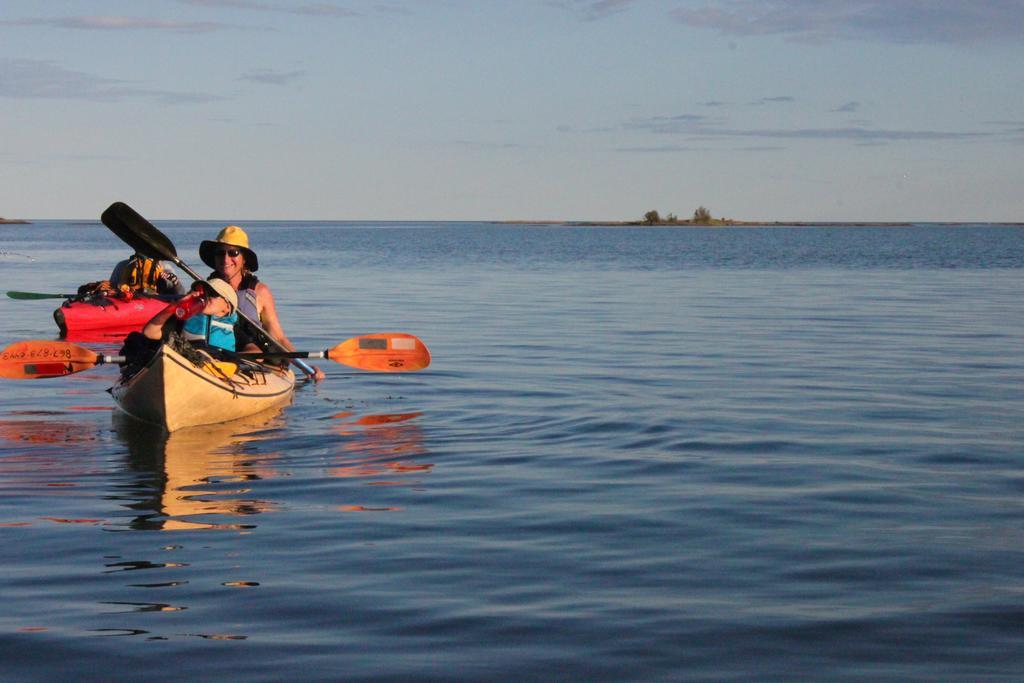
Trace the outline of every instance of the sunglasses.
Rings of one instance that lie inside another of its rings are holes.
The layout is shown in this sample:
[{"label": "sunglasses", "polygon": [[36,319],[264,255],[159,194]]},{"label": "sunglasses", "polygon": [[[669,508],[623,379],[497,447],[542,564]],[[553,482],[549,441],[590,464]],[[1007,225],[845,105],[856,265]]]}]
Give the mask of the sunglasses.
[{"label": "sunglasses", "polygon": [[238,249],[232,248],[230,249],[218,249],[214,252],[216,256],[228,256],[233,258],[238,257],[242,252]]}]

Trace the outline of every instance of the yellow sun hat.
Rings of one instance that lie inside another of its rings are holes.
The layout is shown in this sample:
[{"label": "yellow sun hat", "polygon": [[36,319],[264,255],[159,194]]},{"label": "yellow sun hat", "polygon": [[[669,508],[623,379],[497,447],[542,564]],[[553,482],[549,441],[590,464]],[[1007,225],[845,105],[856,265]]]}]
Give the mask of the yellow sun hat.
[{"label": "yellow sun hat", "polygon": [[217,249],[222,245],[230,245],[238,248],[244,253],[246,268],[254,273],[258,268],[258,260],[256,254],[249,247],[249,239],[247,234],[240,226],[230,225],[222,229],[214,241],[205,240],[200,244],[199,253],[202,260],[205,264],[216,270],[217,266],[215,257]]}]

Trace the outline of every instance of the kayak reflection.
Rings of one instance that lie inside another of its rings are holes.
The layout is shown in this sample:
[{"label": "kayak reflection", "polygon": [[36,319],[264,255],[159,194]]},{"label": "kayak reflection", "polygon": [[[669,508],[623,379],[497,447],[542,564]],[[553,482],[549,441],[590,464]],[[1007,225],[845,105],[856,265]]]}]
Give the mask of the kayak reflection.
[{"label": "kayak reflection", "polygon": [[[342,453],[337,456],[329,472],[331,476],[343,478],[391,475],[425,474],[432,470],[434,464],[418,462],[411,459],[427,454],[421,427],[415,421],[422,413],[383,414],[358,416],[349,412],[342,412],[331,417],[339,422],[332,426],[334,432],[344,438],[340,443]],[[396,483],[382,480],[378,485]]]},{"label": "kayak reflection", "polygon": [[252,448],[253,444],[265,439],[282,423],[281,407],[228,423],[181,429],[168,434],[162,429],[142,423],[115,411],[113,420],[116,434],[128,448],[129,468],[143,475],[147,475],[152,494],[141,500],[135,495],[130,506],[144,512],[129,523],[132,529],[177,530],[220,529],[234,530],[254,528],[255,524],[239,522],[238,518],[277,510],[275,503],[250,496],[250,482],[279,476],[272,463],[278,458],[278,453],[260,453]]}]

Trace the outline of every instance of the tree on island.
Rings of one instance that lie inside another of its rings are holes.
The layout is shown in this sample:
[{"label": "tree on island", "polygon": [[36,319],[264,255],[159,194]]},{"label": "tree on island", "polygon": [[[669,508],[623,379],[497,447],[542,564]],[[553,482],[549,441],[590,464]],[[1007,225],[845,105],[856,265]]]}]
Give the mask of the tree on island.
[{"label": "tree on island", "polygon": [[687,221],[680,221],[674,213],[668,213],[663,219],[657,210],[650,210],[644,214],[642,222],[647,225],[683,224],[698,225],[716,225],[727,224],[731,222],[726,219],[714,219],[710,211],[703,206],[699,206],[694,212],[691,220]]}]

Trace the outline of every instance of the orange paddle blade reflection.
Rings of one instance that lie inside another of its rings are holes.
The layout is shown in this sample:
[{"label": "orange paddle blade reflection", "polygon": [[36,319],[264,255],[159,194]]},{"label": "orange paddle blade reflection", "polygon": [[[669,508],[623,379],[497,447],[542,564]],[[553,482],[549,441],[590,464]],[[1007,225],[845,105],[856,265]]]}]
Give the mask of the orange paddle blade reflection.
[{"label": "orange paddle blade reflection", "polygon": [[61,444],[68,445],[84,443],[95,441],[97,437],[95,430],[88,429],[85,424],[79,422],[56,420],[49,421],[37,420],[0,420],[0,440],[15,443],[44,444]]},{"label": "orange paddle blade reflection", "polygon": [[[423,434],[415,419],[421,416],[420,412],[355,416],[347,411],[333,416],[340,421],[333,429],[344,440],[339,444],[343,452],[329,471],[331,476],[347,478],[375,477],[429,472],[434,464],[411,462],[408,458],[424,455]],[[398,482],[386,481],[371,482],[377,485],[393,485]]]}]

